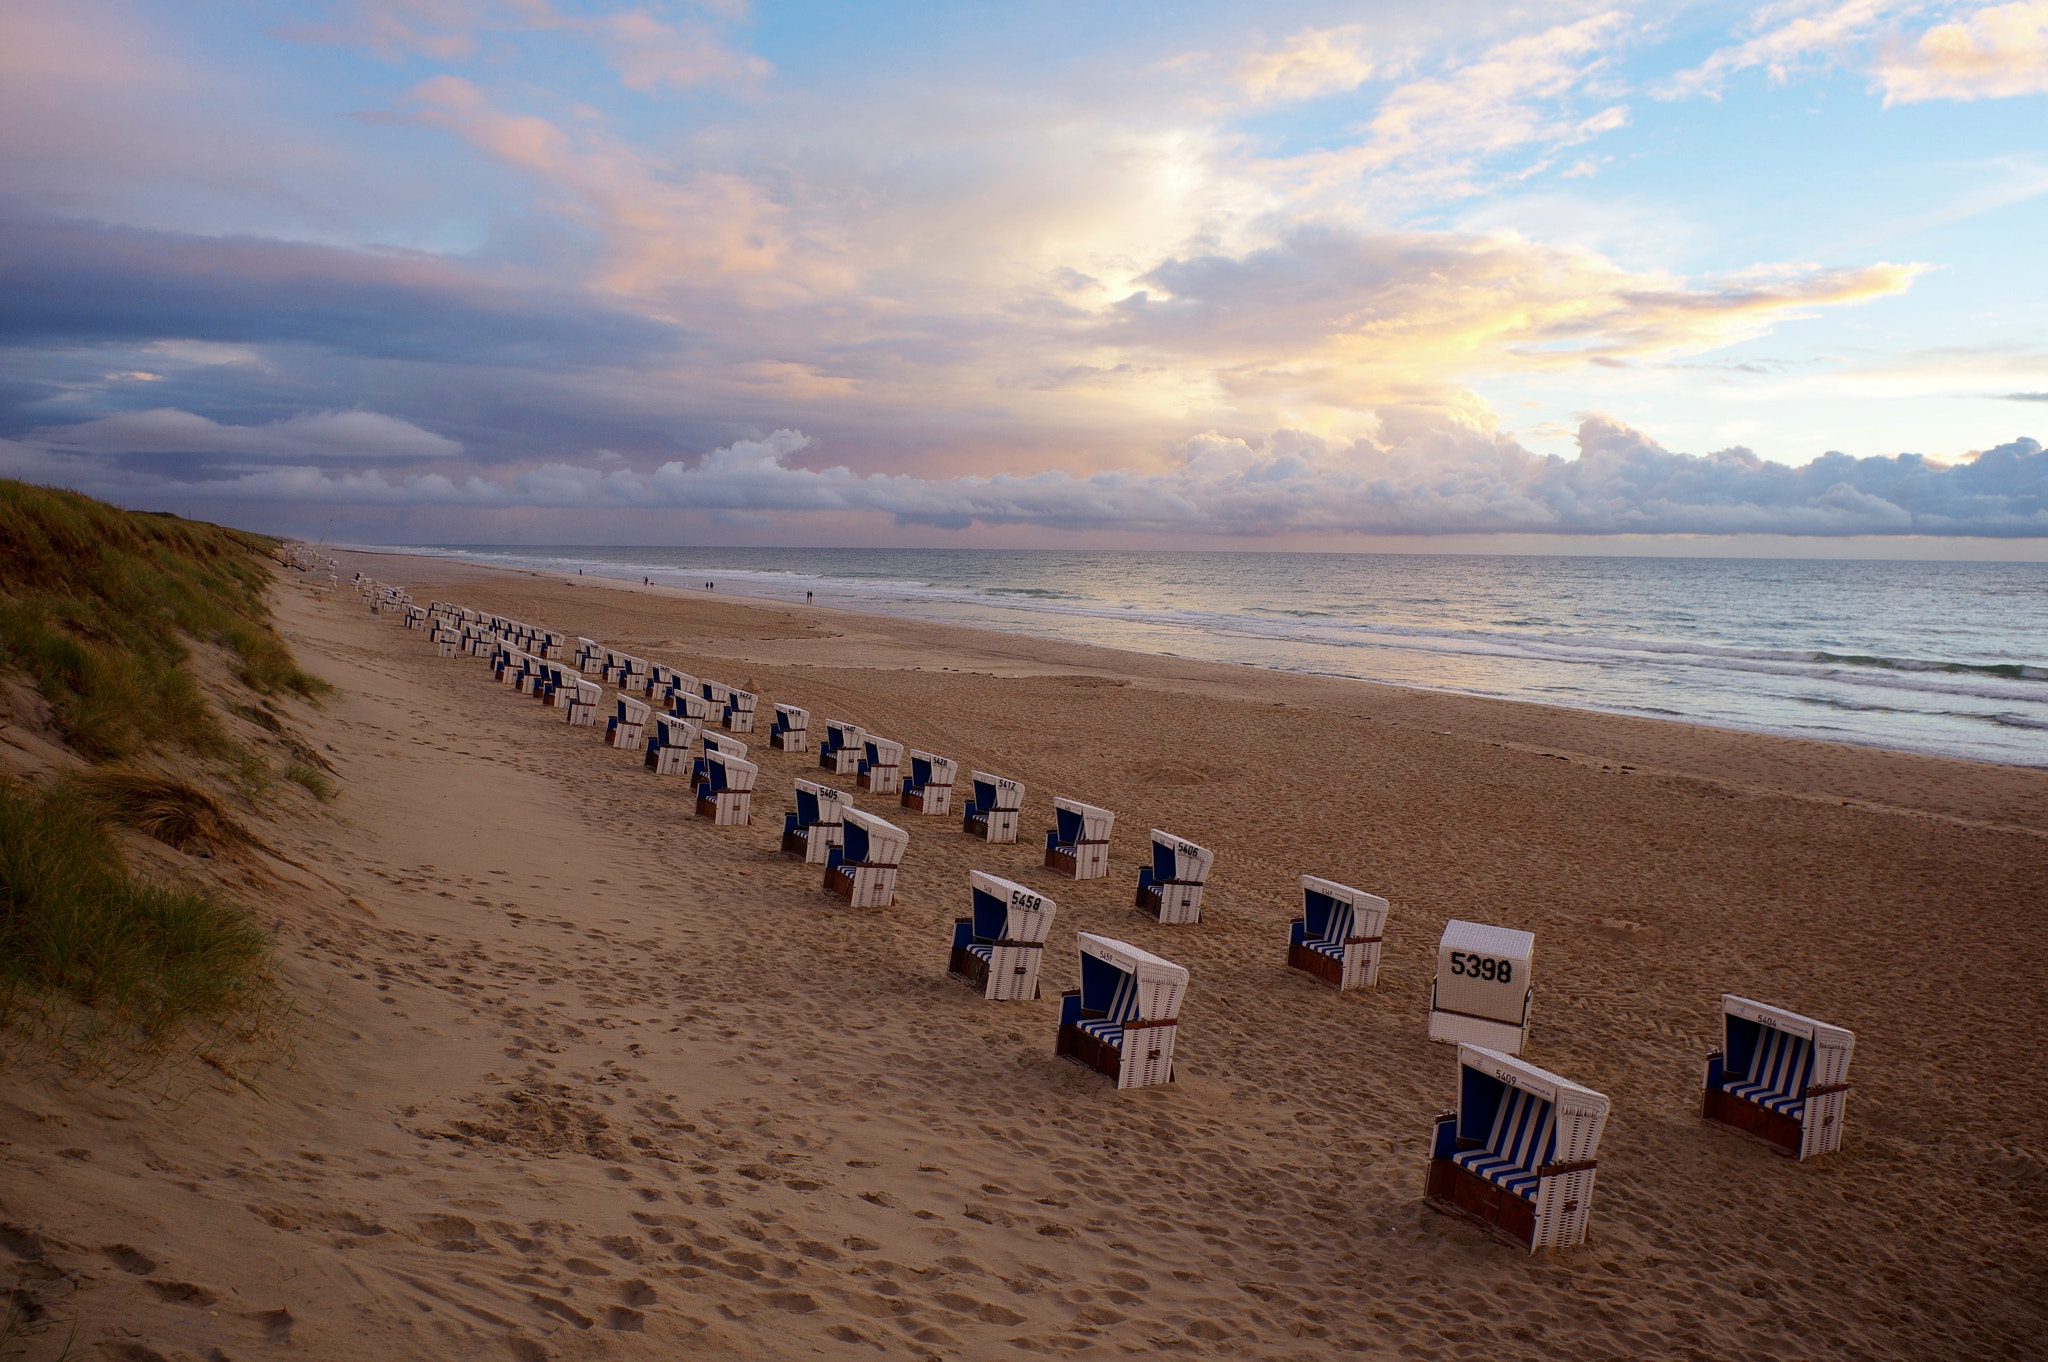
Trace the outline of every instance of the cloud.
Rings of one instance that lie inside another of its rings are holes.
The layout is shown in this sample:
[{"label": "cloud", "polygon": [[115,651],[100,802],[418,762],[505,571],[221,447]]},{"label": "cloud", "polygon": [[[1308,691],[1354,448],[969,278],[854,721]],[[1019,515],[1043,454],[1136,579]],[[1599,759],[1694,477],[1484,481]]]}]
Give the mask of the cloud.
[{"label": "cloud", "polygon": [[1355,24],[1326,29],[1305,29],[1290,36],[1281,47],[1244,56],[1233,71],[1245,95],[1255,101],[1308,99],[1349,91],[1373,78],[1380,70],[1364,40],[1365,26]]},{"label": "cloud", "polygon": [[646,91],[665,86],[684,88],[708,84],[752,85],[766,78],[772,69],[764,59],[726,47],[713,24],[695,18],[668,22],[644,8],[606,15],[592,22],[620,75],[621,82],[629,88]]},{"label": "cloud", "polygon": [[2023,0],[1979,9],[1958,20],[1929,28],[1912,46],[1889,49],[1874,67],[1873,75],[1888,105],[1939,99],[1969,101],[2048,93],[2048,0]]},{"label": "cloud", "polygon": [[1716,50],[1695,67],[1675,75],[1652,91],[1660,98],[1681,99],[1700,95],[1717,96],[1732,75],[1762,66],[1773,82],[1783,83],[1805,65],[1831,63],[1899,12],[1912,6],[1896,0],[1833,0],[1824,4],[1797,1],[1762,6],[1753,18],[1753,35],[1741,43]]},{"label": "cloud", "polygon": [[303,458],[355,461],[418,460],[452,457],[462,452],[463,445],[395,417],[369,411],[334,411],[300,414],[259,425],[229,425],[174,408],[158,408],[29,432],[20,443],[62,453],[123,455],[146,454],[200,454],[245,456],[269,461]]},{"label": "cloud", "polygon": [[[1378,437],[1340,446],[1294,430],[1277,432],[1257,442],[1210,432],[1186,442],[1170,470],[927,479],[794,464],[812,441],[790,429],[716,449],[694,464],[671,460],[650,472],[555,463],[498,478],[322,472],[314,467],[267,469],[201,485],[213,501],[373,507],[655,509],[737,515],[861,512],[889,516],[903,526],[1029,525],[1057,531],[1156,530],[1218,538],[1291,534],[1717,534],[2038,536],[2048,532],[2048,453],[2033,439],[2018,439],[1951,466],[1912,454],[1859,459],[1833,452],[1797,469],[1737,448],[1702,456],[1667,451],[1637,430],[1602,416],[1581,422],[1577,460],[1537,456],[1504,436],[1427,411],[1389,410]],[[194,489],[161,482],[130,484],[130,495],[161,496]]]}]

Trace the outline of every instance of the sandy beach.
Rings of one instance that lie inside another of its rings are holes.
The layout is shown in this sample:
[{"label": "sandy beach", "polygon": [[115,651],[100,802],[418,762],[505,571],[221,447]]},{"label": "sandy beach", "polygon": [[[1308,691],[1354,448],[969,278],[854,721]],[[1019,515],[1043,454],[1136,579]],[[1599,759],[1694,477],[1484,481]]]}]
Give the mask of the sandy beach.
[{"label": "sandy beach", "polygon": [[[2047,1007],[2048,773],[1094,649],[878,616],[354,553],[343,569],[612,644],[761,694],[753,826],[720,829],[694,817],[684,788],[390,621],[288,573],[277,590],[278,628],[335,694],[290,716],[339,773],[336,804],[280,804],[250,822],[274,852],[258,865],[172,867],[227,880],[271,922],[296,1008],[289,1056],[233,1081],[106,1085],[17,1065],[0,1095],[0,1260],[78,1321],[74,1356],[124,1359],[1134,1356],[1527,1358],[2037,1358],[2048,1354],[2048,1114],[2038,1042]],[[1422,1203],[1431,1119],[1454,1100],[1455,1052],[1424,1037],[1434,945],[1452,916],[1536,933],[1531,1060],[1613,1099],[1587,1245],[1530,1256]],[[912,834],[893,908],[852,911],[776,845],[794,777],[826,779],[811,756],[768,749],[765,713],[779,699],[1028,783],[1020,843],[1001,847],[857,795]],[[1803,1166],[1699,1117],[1699,1082],[1725,990],[1784,1005],[1857,1032],[1845,1147]],[[1052,1053],[1058,991],[1075,981],[1075,930],[1125,938],[1189,968],[1174,1084],[1128,1093]],[[947,942],[973,868],[1016,879],[1058,900],[1041,1001],[989,1004],[946,976]],[[1380,987],[1341,995],[1284,966],[1304,871],[1359,886],[1391,901]],[[1202,924],[1168,928],[1131,911],[1132,884],[1155,825],[1216,850]],[[1077,885],[1039,863],[1055,794],[1116,810],[1110,878]],[[63,1329],[39,1335],[28,1357],[56,1356]]]}]

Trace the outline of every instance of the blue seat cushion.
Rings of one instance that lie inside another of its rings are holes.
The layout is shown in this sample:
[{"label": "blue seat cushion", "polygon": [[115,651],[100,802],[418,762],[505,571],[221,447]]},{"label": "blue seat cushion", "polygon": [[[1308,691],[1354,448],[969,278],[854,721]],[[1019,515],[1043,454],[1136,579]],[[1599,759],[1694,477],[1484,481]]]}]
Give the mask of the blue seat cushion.
[{"label": "blue seat cushion", "polygon": [[1342,942],[1322,941],[1309,941],[1305,943],[1309,949],[1339,961],[1343,960],[1346,948]]},{"label": "blue seat cushion", "polygon": [[1104,1043],[1120,1049],[1123,1021],[1103,1018],[1081,1020],[1078,1024],[1080,1029],[1100,1041]]},{"label": "blue seat cushion", "polygon": [[976,942],[968,945],[967,950],[972,954],[987,962],[992,962],[992,956],[993,946],[989,944]]},{"label": "blue seat cushion", "polygon": [[1540,1180],[1533,1171],[1519,1167],[1509,1160],[1484,1149],[1459,1152],[1452,1159],[1460,1165],[1513,1193],[1533,1201]]}]

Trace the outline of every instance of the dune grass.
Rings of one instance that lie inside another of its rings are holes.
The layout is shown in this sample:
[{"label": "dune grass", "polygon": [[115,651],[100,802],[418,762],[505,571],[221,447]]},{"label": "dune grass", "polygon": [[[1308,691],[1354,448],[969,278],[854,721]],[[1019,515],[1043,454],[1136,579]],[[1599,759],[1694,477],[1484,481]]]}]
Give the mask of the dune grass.
[{"label": "dune grass", "polygon": [[103,798],[71,785],[45,795],[11,783],[0,783],[0,1021],[13,1025],[55,999],[91,1009],[99,1026],[159,1045],[195,1021],[225,1023],[260,1012],[272,985],[268,936],[246,910],[209,892],[131,874],[105,824]]},{"label": "dune grass", "polygon": [[74,748],[100,762],[171,745],[215,758],[229,755],[232,745],[187,667],[189,638],[220,645],[232,654],[239,679],[258,693],[317,697],[326,685],[299,668],[269,621],[266,594],[273,540],[169,515],[128,512],[72,493],[0,478],[0,664],[28,674],[54,708],[57,725]]}]

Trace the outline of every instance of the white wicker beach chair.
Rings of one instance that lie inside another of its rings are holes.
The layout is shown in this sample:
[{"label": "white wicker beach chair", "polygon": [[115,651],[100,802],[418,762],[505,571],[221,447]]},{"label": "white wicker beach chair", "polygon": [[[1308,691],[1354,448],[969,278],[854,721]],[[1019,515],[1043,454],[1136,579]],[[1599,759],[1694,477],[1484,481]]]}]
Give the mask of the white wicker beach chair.
[{"label": "white wicker beach chair", "polygon": [[897,741],[868,735],[863,744],[864,755],[856,764],[856,786],[872,794],[884,796],[896,795],[901,790],[901,768],[904,746]]},{"label": "white wicker beach chair", "polygon": [[607,650],[595,640],[585,637],[580,637],[576,640],[577,646],[572,659],[578,670],[586,676],[600,676],[605,669]]},{"label": "white wicker beach chair", "polygon": [[693,764],[693,781],[702,782],[707,776],[709,759],[717,754],[742,759],[748,758],[747,743],[720,733],[705,725],[699,731],[703,751]]},{"label": "white wicker beach chair", "polygon": [[686,689],[676,688],[667,695],[669,713],[684,718],[705,727],[716,722],[715,712],[710,704],[696,688]]},{"label": "white wicker beach chair", "polygon": [[687,776],[691,774],[692,752],[700,737],[699,726],[684,718],[665,714],[654,716],[654,731],[647,739],[645,765],[658,775],[676,775]]},{"label": "white wicker beach chair", "polygon": [[1845,1124],[1849,1066],[1855,1041],[1853,1032],[1802,1015],[1726,993],[1722,996],[1724,1047],[1708,1056],[1705,1071],[1703,1117],[1757,1135],[1785,1154],[1802,1160],[1839,1149]]},{"label": "white wicker beach chair", "polygon": [[729,731],[739,733],[749,733],[753,731],[758,698],[754,693],[738,688],[730,688],[721,723]]},{"label": "white wicker beach chair", "polygon": [[1507,1241],[1531,1250],[1579,1245],[1584,1239],[1594,1193],[1598,1149],[1609,1109],[1607,1097],[1508,1054],[1472,1044],[1459,1045],[1459,1093],[1456,1109],[1437,1117],[1426,1189],[1427,1201],[1436,1208],[1473,1219]]},{"label": "white wicker beach chair", "polygon": [[846,807],[842,816],[842,845],[829,849],[823,887],[847,900],[852,907],[886,907],[893,903],[895,878],[908,842],[907,831],[855,808]]},{"label": "white wicker beach chair", "polygon": [[990,843],[1000,844],[1015,843],[1018,838],[1020,810],[1026,786],[1021,782],[979,771],[971,771],[971,795],[963,810],[963,830]]},{"label": "white wicker beach chair", "polygon": [[718,826],[747,826],[750,822],[751,797],[759,769],[744,758],[715,750],[706,751],[706,774],[697,788],[696,810],[699,816],[710,819]]},{"label": "white wicker beach chair", "polygon": [[570,695],[566,705],[566,723],[571,726],[595,726],[598,707],[603,702],[604,690],[598,683],[579,676],[569,681]]},{"label": "white wicker beach chair", "polygon": [[1119,1090],[1173,1081],[1173,1063],[1178,1016],[1189,978],[1187,969],[1125,942],[1088,933],[1078,933],[1081,987],[1063,993],[1056,1052],[1115,1079]]},{"label": "white wicker beach chair", "polygon": [[652,709],[643,702],[620,693],[616,698],[613,714],[607,720],[606,739],[610,746],[626,750],[641,750],[645,740],[645,727]]},{"label": "white wicker beach chair", "polygon": [[948,971],[990,1000],[1031,1000],[1039,997],[1039,973],[1044,948],[1056,910],[1054,901],[1012,881],[979,871],[970,871],[971,916],[955,920]]},{"label": "white wicker beach chair", "polygon": [[804,779],[796,779],[795,784],[796,809],[785,814],[781,850],[811,864],[826,864],[830,850],[842,845],[844,810],[852,806],[851,793]]},{"label": "white wicker beach chair", "polygon": [[792,752],[808,751],[808,730],[809,714],[805,708],[777,702],[773,708],[774,712],[769,739],[771,747]]},{"label": "white wicker beach chair", "polygon": [[857,725],[828,720],[824,727],[825,736],[818,746],[819,767],[841,775],[854,774],[858,764],[865,754],[866,733]]},{"label": "white wicker beach chair", "polygon": [[1105,877],[1108,872],[1109,843],[1115,816],[1114,812],[1063,797],[1054,800],[1057,827],[1047,830],[1044,864],[1080,880]]},{"label": "white wicker beach chair", "polygon": [[910,771],[903,781],[900,799],[901,806],[925,816],[942,816],[950,813],[953,788],[957,766],[953,760],[916,749],[909,749]]},{"label": "white wicker beach chair", "polygon": [[537,642],[536,649],[545,660],[556,662],[564,660],[568,640],[566,635],[557,631],[544,631]]},{"label": "white wicker beach chair", "polygon": [[1315,976],[1341,990],[1377,987],[1387,900],[1346,886],[1305,874],[1301,876],[1305,913],[1291,925],[1288,966]]},{"label": "white wicker beach chair", "polygon": [[1213,859],[1213,851],[1155,828],[1151,830],[1152,865],[1139,870],[1134,905],[1167,926],[1197,923],[1201,920],[1203,890]]},{"label": "white wicker beach chair", "polygon": [[1452,919],[1447,923],[1439,943],[1437,971],[1432,985],[1429,1036],[1430,1040],[1478,1045],[1518,1055],[1526,1043],[1533,978],[1532,963],[1534,936],[1527,932]]}]

